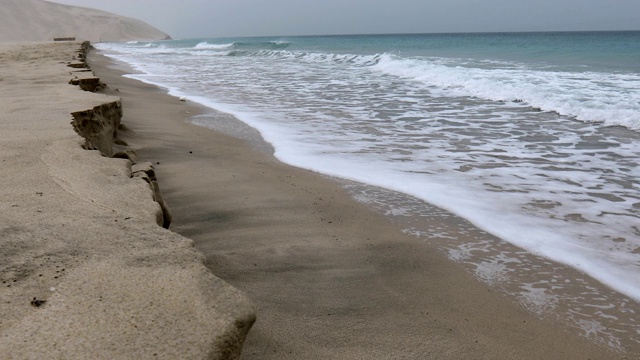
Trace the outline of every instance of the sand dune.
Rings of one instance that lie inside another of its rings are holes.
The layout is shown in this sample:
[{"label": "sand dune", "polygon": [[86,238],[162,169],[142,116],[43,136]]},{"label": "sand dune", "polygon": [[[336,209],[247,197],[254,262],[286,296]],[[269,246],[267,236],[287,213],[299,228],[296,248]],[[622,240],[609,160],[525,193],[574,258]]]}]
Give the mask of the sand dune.
[{"label": "sand dune", "polygon": [[38,0],[0,0],[0,42],[50,41],[57,37],[74,37],[78,40],[88,40],[94,42],[104,41],[157,40],[167,38],[167,34],[140,20],[129,18],[98,10],[87,8],[71,6]]}]

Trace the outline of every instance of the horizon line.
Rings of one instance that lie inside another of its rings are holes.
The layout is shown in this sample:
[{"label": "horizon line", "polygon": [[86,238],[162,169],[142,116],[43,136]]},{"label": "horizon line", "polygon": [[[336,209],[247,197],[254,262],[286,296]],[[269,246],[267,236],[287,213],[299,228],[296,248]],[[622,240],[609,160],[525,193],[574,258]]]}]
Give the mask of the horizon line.
[{"label": "horizon line", "polygon": [[283,37],[313,37],[348,36],[374,36],[397,35],[443,35],[486,34],[520,34],[551,33],[583,33],[632,32],[640,32],[640,28],[636,30],[535,30],[529,31],[525,30],[521,31],[468,31],[452,32],[448,31],[438,32],[407,32],[371,33],[337,33],[333,34],[329,33],[325,34],[301,34],[295,35],[291,34],[285,35],[234,35],[222,36],[218,35],[191,37],[184,37],[179,39],[219,38],[260,38]]}]

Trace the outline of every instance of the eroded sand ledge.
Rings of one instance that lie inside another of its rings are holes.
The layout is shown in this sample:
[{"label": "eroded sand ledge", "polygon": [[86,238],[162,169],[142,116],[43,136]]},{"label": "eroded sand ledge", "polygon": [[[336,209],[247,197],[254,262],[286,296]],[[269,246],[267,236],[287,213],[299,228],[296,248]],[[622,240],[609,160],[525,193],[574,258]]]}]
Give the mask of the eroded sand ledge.
[{"label": "eroded sand ledge", "polygon": [[[0,353],[4,359],[42,358],[234,358],[238,356],[245,336],[255,318],[253,306],[242,293],[216,277],[204,267],[201,255],[192,248],[192,241],[162,228],[170,220],[162,207],[151,164],[133,165],[127,152],[116,158],[101,155],[112,155],[121,110],[119,98],[89,92],[68,84],[71,79],[93,77],[84,67],[68,67],[69,62],[82,63],[78,43],[0,44],[0,98],[2,102],[0,116],[0,197],[0,286]],[[74,112],[74,128],[85,140],[74,133],[69,123]]]}]

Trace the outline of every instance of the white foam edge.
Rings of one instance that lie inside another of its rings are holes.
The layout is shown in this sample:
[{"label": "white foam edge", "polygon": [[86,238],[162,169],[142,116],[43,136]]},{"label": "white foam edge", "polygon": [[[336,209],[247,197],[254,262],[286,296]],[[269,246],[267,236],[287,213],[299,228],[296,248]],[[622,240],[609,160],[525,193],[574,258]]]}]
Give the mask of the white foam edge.
[{"label": "white foam edge", "polygon": [[[529,252],[574,268],[640,303],[640,288],[638,281],[634,281],[624,269],[612,268],[610,263],[604,262],[595,258],[591,259],[579,253],[590,249],[572,243],[549,231],[525,229],[530,236],[526,239],[522,240],[523,228],[509,229],[503,221],[497,222],[495,218],[488,218],[476,211],[469,211],[471,207],[466,202],[473,198],[473,194],[461,202],[458,188],[454,191],[439,184],[429,184],[426,191],[408,191],[404,188],[399,188],[394,184],[405,183],[411,179],[403,179],[385,174],[375,176],[367,169],[354,176],[354,164],[339,166],[333,161],[326,167],[315,157],[307,157],[297,150],[300,144],[289,140],[281,135],[286,129],[261,122],[259,114],[239,110],[230,105],[216,102],[208,98],[185,93],[175,88],[148,79],[149,74],[126,74],[122,76],[157,86],[166,90],[168,94],[179,99],[183,97],[212,109],[233,115],[239,120],[256,129],[261,135],[275,150],[274,156],[283,163],[327,175],[363,183],[404,193],[423,200],[444,209],[469,221],[475,226]],[[143,71],[140,67],[114,54],[105,53],[105,55],[128,64],[137,70]],[[425,188],[425,183],[421,182],[418,187]],[[525,224],[530,221],[524,219]]]}]

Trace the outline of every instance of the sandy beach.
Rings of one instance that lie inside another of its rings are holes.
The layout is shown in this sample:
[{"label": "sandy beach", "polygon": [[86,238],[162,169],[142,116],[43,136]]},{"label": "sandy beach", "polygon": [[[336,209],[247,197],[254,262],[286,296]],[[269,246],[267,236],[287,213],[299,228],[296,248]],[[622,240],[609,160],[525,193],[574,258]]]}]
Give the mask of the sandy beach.
[{"label": "sandy beach", "polygon": [[245,335],[254,320],[254,307],[243,294],[213,275],[203,264],[202,257],[194,248],[191,240],[162,228],[163,212],[152,189],[154,176],[151,165],[108,156],[117,154],[116,135],[122,110],[120,97],[90,92],[69,84],[70,80],[88,79],[92,77],[82,61],[80,42],[0,44],[0,108],[0,147],[1,151],[0,192],[0,326],[0,358],[5,359],[71,359],[232,358],[238,355]]},{"label": "sandy beach", "polygon": [[512,299],[492,290],[463,268],[448,259],[433,246],[406,235],[388,219],[352,199],[336,181],[317,174],[278,163],[268,152],[256,150],[255,144],[190,124],[191,116],[208,110],[167,95],[162,89],[120,76],[131,71],[94,52],[88,58],[93,70],[109,87],[107,93],[121,97],[125,113],[122,120],[129,130],[120,137],[135,150],[139,160],[153,162],[163,196],[173,215],[172,230],[194,240],[196,248],[204,254],[207,267],[216,275],[247,294],[257,307],[257,319],[245,342],[242,358],[247,359],[571,359],[630,359],[639,356],[635,348],[623,353],[589,341],[561,321],[539,318]]}]

